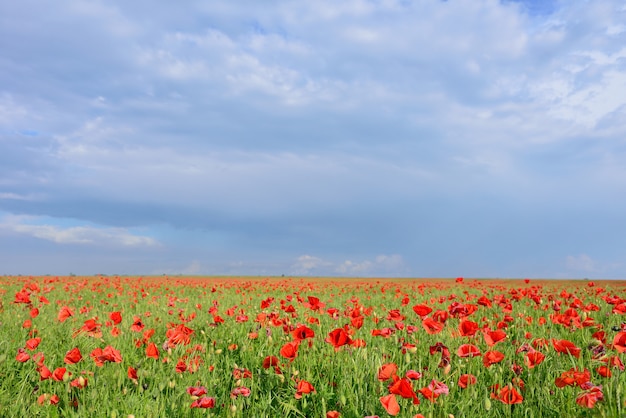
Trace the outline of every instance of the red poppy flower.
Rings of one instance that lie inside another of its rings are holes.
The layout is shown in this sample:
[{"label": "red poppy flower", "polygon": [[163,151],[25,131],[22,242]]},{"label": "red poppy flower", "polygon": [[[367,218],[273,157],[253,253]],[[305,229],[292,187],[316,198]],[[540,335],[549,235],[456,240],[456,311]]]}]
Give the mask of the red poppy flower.
[{"label": "red poppy flower", "polygon": [[37,370],[40,375],[40,380],[43,381],[48,379],[52,376],[52,372],[44,365],[41,365]]},{"label": "red poppy flower", "polygon": [[90,355],[98,367],[102,367],[105,362],[109,362],[122,363],[122,357],[120,351],[115,349],[111,346],[108,346],[103,349],[97,348],[92,351]]},{"label": "red poppy flower", "polygon": [[379,368],[377,377],[379,381],[385,381],[392,378],[392,376],[396,375],[398,368],[396,364],[394,363],[386,363],[388,364],[384,364]]},{"label": "red poppy flower", "polygon": [[626,332],[622,331],[616,334],[613,341],[613,348],[616,350],[620,353],[622,353],[626,352]]},{"label": "red poppy flower", "polygon": [[249,397],[251,393],[250,389],[245,387],[236,387],[232,390],[230,395],[231,399],[235,399],[240,396],[247,397]]},{"label": "red poppy flower", "polygon": [[421,378],[422,376],[422,374],[414,370],[409,370],[405,373],[405,377],[411,380],[417,380]]},{"label": "red poppy flower", "polygon": [[581,387],[591,380],[591,374],[589,370],[585,368],[582,372],[575,368],[571,368],[569,371],[563,372],[560,376],[555,379],[555,385],[560,388],[567,386],[572,386],[577,385]]},{"label": "red poppy flower", "polygon": [[58,314],[57,318],[60,322],[64,322],[66,320],[70,317],[74,315],[73,311],[67,306],[63,306],[60,310]]},{"label": "red poppy flower", "polygon": [[80,376],[69,383],[73,387],[80,389],[85,388],[88,384],[88,380],[82,376]]},{"label": "red poppy flower", "polygon": [[525,363],[528,368],[531,369],[540,364],[544,361],[545,357],[545,355],[540,352],[536,351],[532,351],[534,352],[528,352],[525,357],[524,360]]},{"label": "red poppy flower", "polygon": [[138,376],[137,371],[135,368],[129,366],[127,371],[127,375],[129,379],[136,381],[138,380]]},{"label": "red poppy flower", "polygon": [[492,330],[487,330],[483,331],[484,340],[489,347],[491,347],[507,338],[507,334],[503,331],[499,329],[498,330],[490,331]]},{"label": "red poppy flower", "polygon": [[19,361],[21,363],[26,363],[29,359],[30,361],[30,354],[29,354],[22,348],[18,348],[17,351],[17,355],[15,356],[15,360]]},{"label": "red poppy flower", "polygon": [[504,359],[505,355],[500,352],[496,351],[489,351],[484,354],[483,359],[483,364],[487,367],[500,362]]},{"label": "red poppy flower", "polygon": [[592,408],[595,406],[596,402],[605,399],[602,392],[601,387],[592,387],[591,389],[582,393],[578,395],[576,399],[576,403],[580,406],[588,408]]},{"label": "red poppy flower", "polygon": [[201,408],[205,409],[210,408],[214,408],[216,403],[215,402],[215,398],[211,397],[201,397],[201,398],[194,400],[190,406],[190,408]]},{"label": "red poppy flower", "polygon": [[400,378],[396,375],[393,376],[393,381],[388,387],[389,393],[399,395],[403,398],[409,399],[413,399],[414,404],[420,404],[416,394],[412,388],[410,380],[406,378]]},{"label": "red poppy flower", "polygon": [[415,313],[422,318],[426,317],[428,315],[432,312],[432,308],[426,305],[420,304],[421,305],[416,305],[412,308]]},{"label": "red poppy flower", "polygon": [[459,331],[462,337],[463,336],[474,336],[477,331],[478,331],[479,327],[477,323],[472,321],[466,320],[464,320],[460,322],[459,327]]},{"label": "red poppy flower", "polygon": [[464,374],[459,377],[458,383],[457,383],[460,388],[464,389],[471,385],[475,384],[477,382],[477,378],[474,375],[470,374]]},{"label": "red poppy flower", "polygon": [[117,311],[113,312],[112,311],[109,315],[110,320],[113,321],[114,324],[117,325],[122,322],[122,317],[121,312]]},{"label": "red poppy flower", "polygon": [[138,316],[134,316],[133,319],[133,323],[130,328],[131,330],[132,331],[137,332],[141,332],[145,326],[142,322],[140,317]]},{"label": "red poppy flower", "polygon": [[77,347],[75,347],[66,353],[64,360],[65,364],[75,364],[81,361],[82,359],[82,355],[80,351]]},{"label": "red poppy flower", "polygon": [[422,325],[425,330],[427,333],[432,335],[437,334],[443,330],[444,326],[444,324],[433,319],[429,317],[427,317],[422,321]]},{"label": "red poppy flower", "polygon": [[400,407],[394,394],[390,394],[380,398],[380,401],[382,405],[389,415],[395,416],[396,415],[400,412]]},{"label": "red poppy flower", "polygon": [[285,344],[284,344],[280,350],[280,355],[286,358],[291,361],[292,361],[296,358],[298,350],[299,345],[299,341],[293,341]]},{"label": "red poppy flower", "polygon": [[481,353],[479,349],[475,345],[469,344],[462,344],[457,351],[457,355],[462,358],[471,357],[481,356]]},{"label": "red poppy flower", "polygon": [[337,328],[329,333],[325,341],[333,345],[336,352],[342,345],[350,345],[352,341],[350,337],[344,328]]},{"label": "red poppy flower", "polygon": [[159,351],[155,344],[151,342],[147,347],[146,350],[146,357],[157,359],[159,358]]},{"label": "red poppy flower", "polygon": [[314,338],[315,334],[313,330],[306,326],[302,325],[299,325],[292,333],[292,335],[294,339],[300,341],[309,338]]},{"label": "red poppy flower", "polygon": [[339,418],[341,415],[338,411],[334,410],[332,411],[328,411],[326,414],[326,418]]},{"label": "red poppy flower", "polygon": [[37,337],[36,338],[32,338],[26,341],[25,348],[31,351],[33,351],[37,348],[41,341],[41,338]]},{"label": "red poppy flower", "polygon": [[499,390],[497,394],[492,394],[492,398],[498,399],[500,401],[505,404],[518,404],[522,403],[523,399],[524,399],[522,395],[514,388],[508,385],[503,388]]},{"label": "red poppy flower", "polygon": [[300,380],[297,385],[295,397],[297,399],[301,399],[303,394],[307,394],[315,391],[314,387],[308,381],[304,380]]},{"label": "red poppy flower", "polygon": [[580,355],[581,349],[579,348],[573,343],[567,340],[560,340],[552,339],[552,344],[556,352],[561,353],[565,353],[570,354],[579,359]]},{"label": "red poppy flower", "polygon": [[67,377],[71,376],[71,372],[67,371],[68,370],[64,367],[59,367],[52,372],[52,376],[53,380],[58,381],[62,381],[66,375],[67,373]]}]

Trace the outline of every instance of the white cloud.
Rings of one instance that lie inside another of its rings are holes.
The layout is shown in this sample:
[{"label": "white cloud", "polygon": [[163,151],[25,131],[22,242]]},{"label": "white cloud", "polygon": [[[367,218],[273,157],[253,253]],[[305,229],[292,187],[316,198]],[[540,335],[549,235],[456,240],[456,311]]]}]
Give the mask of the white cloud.
[{"label": "white cloud", "polygon": [[363,276],[380,275],[389,275],[396,276],[406,274],[407,269],[403,259],[400,255],[395,254],[393,255],[379,255],[371,259],[367,259],[358,261],[346,260],[339,262],[335,262],[309,255],[303,255],[297,258],[296,262],[292,266],[292,273],[298,275],[316,275],[320,276],[329,275]]},{"label": "white cloud", "polygon": [[325,269],[333,265],[329,262],[317,257],[309,255],[302,255],[297,258],[296,262],[292,265],[291,269],[293,274],[300,275],[306,275],[317,272],[321,269]]},{"label": "white cloud", "polygon": [[0,223],[0,230],[10,233],[14,233],[26,235],[60,244],[73,244],[105,246],[118,245],[125,247],[151,247],[160,245],[158,241],[151,237],[134,234],[123,228],[101,228],[90,226],[79,226],[63,227],[50,224],[35,224],[22,222],[27,219],[31,222],[37,219],[32,217],[19,217],[9,216],[4,218],[2,223]]}]

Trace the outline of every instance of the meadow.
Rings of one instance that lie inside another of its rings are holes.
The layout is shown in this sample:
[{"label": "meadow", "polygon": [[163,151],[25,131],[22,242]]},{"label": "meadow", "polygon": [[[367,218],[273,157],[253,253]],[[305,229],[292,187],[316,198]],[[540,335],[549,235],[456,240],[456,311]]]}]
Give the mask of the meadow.
[{"label": "meadow", "polygon": [[623,367],[626,348],[626,283],[621,281],[429,279],[371,279],[204,277],[52,277],[0,276],[0,417],[103,417],[389,417],[618,417],[626,415],[626,380]]}]

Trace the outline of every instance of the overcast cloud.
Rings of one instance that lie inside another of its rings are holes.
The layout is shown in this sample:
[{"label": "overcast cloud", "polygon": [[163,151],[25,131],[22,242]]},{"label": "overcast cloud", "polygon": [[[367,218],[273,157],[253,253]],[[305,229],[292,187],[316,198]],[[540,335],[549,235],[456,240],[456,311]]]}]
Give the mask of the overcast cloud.
[{"label": "overcast cloud", "polygon": [[193,2],[24,1],[0,4],[0,274],[179,274],[495,277],[577,277],[622,278],[626,277],[626,64],[626,1],[366,0],[299,2],[282,0]]}]

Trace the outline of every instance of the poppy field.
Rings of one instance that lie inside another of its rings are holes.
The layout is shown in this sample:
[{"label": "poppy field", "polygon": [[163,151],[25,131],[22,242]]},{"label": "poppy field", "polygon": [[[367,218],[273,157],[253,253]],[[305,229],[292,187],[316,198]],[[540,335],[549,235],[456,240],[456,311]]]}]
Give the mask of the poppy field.
[{"label": "poppy field", "polygon": [[198,277],[51,277],[0,276],[0,416],[119,417],[391,417],[626,417],[626,283],[619,281],[571,281],[443,279],[334,279]]}]

